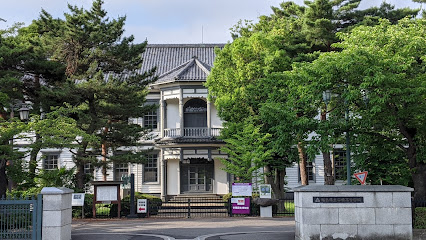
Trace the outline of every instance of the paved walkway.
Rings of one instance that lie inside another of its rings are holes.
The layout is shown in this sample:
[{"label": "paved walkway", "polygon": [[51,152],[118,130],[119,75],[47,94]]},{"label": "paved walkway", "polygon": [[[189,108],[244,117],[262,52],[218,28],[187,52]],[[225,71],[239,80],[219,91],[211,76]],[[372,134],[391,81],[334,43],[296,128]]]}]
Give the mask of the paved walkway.
[{"label": "paved walkway", "polygon": [[[72,240],[260,240],[294,240],[294,218],[265,218],[251,217],[239,218],[217,218],[167,219],[147,218],[141,219],[103,220],[99,219],[95,220],[90,219],[84,220],[74,220],[72,224]],[[413,229],[413,240],[426,240],[426,230]]]},{"label": "paved walkway", "polygon": [[187,219],[159,219],[151,218],[147,219],[119,220],[75,220],[72,224],[72,239],[77,240],[174,240],[257,240],[261,239],[268,240],[280,239],[281,240],[294,240],[294,218],[267,218],[247,217],[245,218],[217,218],[203,219],[199,218]]}]

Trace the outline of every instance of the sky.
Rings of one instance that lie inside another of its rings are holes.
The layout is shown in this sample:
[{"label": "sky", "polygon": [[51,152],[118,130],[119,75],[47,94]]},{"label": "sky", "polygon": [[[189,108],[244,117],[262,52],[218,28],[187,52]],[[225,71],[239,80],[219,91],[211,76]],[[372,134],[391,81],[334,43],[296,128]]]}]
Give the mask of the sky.
[{"label": "sky", "polygon": [[[278,6],[283,0],[104,0],[104,6],[110,18],[115,18],[126,15],[125,36],[134,35],[137,43],[147,39],[150,44],[163,43],[224,43],[231,41],[230,28],[236,24],[241,19],[252,20],[256,22],[258,17],[262,15],[268,15],[272,13],[271,6]],[[26,25],[30,24],[33,19],[38,19],[42,7],[55,18],[63,18],[63,13],[68,11],[67,3],[88,9],[91,5],[92,0],[0,0],[0,18],[7,20],[7,22],[0,21],[0,29],[4,29],[16,22],[22,22]],[[398,8],[403,7],[419,8],[420,4],[414,3],[410,0],[384,0]],[[359,8],[365,8],[371,6],[379,6],[383,0],[363,0]],[[299,4],[303,4],[303,0],[292,0]]]}]

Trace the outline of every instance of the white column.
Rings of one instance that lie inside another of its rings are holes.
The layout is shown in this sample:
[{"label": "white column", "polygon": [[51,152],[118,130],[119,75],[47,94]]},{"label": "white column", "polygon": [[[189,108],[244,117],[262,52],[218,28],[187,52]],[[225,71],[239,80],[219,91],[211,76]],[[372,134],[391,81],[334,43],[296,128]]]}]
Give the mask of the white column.
[{"label": "white column", "polygon": [[183,101],[183,89],[180,89],[179,102],[179,109],[180,125],[180,136],[183,136],[184,134],[184,111],[183,106],[184,108]]},{"label": "white column", "polygon": [[63,187],[46,187],[42,189],[41,193],[43,196],[43,203],[42,226],[42,240],[71,240],[71,233],[72,225],[71,227],[72,215],[72,196],[73,190]]},{"label": "white column", "polygon": [[160,91],[160,137],[163,138],[164,138],[164,134],[165,120],[165,111],[164,107],[165,103],[163,99],[163,91]]},{"label": "white column", "polygon": [[163,201],[165,200],[165,196],[168,194],[165,191],[165,187],[167,183],[166,180],[165,162],[164,161],[164,151],[162,147],[160,150],[160,166],[161,164],[160,171],[160,185],[161,191],[160,196]]},{"label": "white column", "polygon": [[211,103],[207,98],[207,123],[208,133],[210,137],[212,135],[211,130]]}]

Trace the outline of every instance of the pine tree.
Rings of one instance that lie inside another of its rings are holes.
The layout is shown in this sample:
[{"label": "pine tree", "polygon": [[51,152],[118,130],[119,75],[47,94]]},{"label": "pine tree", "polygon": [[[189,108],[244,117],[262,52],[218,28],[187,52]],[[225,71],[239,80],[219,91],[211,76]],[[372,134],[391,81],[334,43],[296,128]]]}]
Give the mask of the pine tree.
[{"label": "pine tree", "polygon": [[[79,127],[87,134],[97,137],[98,141],[89,141],[83,138],[74,152],[74,160],[77,169],[76,175],[78,188],[83,189],[86,177],[84,173],[85,164],[89,163],[106,168],[109,161],[138,162],[144,161],[141,153],[133,152],[127,152],[119,157],[110,158],[108,151],[115,151],[122,146],[136,146],[145,132],[139,125],[129,124],[129,118],[142,116],[154,107],[143,106],[147,92],[146,85],[153,80],[154,69],[144,73],[139,72],[142,61],[141,55],[147,43],[133,44],[134,36],[123,37],[125,17],[110,20],[107,16],[107,12],[102,8],[103,1],[95,0],[90,10],[68,5],[70,13],[65,13],[65,20],[53,19],[51,15],[43,10],[40,19],[40,28],[47,35],[51,36],[52,60],[66,63],[66,69],[67,81],[73,98],[70,103],[78,110],[72,117],[76,119]],[[104,162],[99,163],[97,156],[102,155]]]}]

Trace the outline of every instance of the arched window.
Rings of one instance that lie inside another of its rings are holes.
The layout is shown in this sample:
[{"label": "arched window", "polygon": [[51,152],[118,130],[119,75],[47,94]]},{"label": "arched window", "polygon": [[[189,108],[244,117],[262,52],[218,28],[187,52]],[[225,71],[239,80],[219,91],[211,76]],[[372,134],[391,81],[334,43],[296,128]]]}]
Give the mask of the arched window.
[{"label": "arched window", "polygon": [[194,98],[186,102],[184,106],[184,127],[186,128],[207,127],[207,105],[206,101],[203,100],[198,98]]}]

